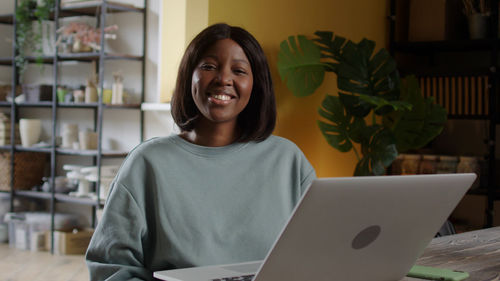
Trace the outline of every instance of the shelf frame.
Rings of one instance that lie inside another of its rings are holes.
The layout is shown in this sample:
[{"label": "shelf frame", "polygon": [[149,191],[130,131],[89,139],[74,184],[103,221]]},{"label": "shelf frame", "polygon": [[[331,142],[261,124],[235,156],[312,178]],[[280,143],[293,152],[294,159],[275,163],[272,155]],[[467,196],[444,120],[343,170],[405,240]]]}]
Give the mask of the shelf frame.
[{"label": "shelf frame", "polygon": [[[137,110],[140,114],[140,141],[143,141],[143,125],[144,119],[141,105],[144,101],[145,78],[147,15],[148,0],[144,0],[144,7],[140,8],[111,1],[105,0],[92,1],[61,7],[61,0],[56,0],[54,10],[50,18],[55,21],[55,30],[59,28],[59,18],[86,15],[93,16],[98,19],[98,25],[103,31],[108,13],[126,13],[130,12],[141,13],[143,18],[143,42],[141,55],[117,54],[105,52],[105,46],[104,33],[101,34],[101,51],[97,52],[60,54],[57,47],[53,55],[42,56],[42,63],[53,66],[52,100],[37,102],[0,102],[0,108],[10,108],[11,124],[11,145],[0,146],[0,151],[8,151],[12,155],[10,165],[12,169],[9,176],[14,179],[14,167],[16,152],[37,152],[50,154],[50,164],[51,192],[40,192],[24,190],[16,190],[12,179],[10,189],[10,210],[14,211],[14,197],[19,196],[37,199],[48,200],[50,204],[51,222],[51,240],[54,241],[54,217],[56,210],[56,203],[62,202],[92,206],[92,226],[96,226],[96,210],[104,206],[104,200],[99,197],[100,182],[102,159],[107,158],[124,158],[129,152],[119,151],[110,151],[102,149],[103,110]],[[97,62],[97,67],[99,78],[99,89],[103,93],[104,69],[104,63],[118,60],[141,62],[141,102],[136,104],[103,104],[101,95],[97,103],[81,104],[57,102],[57,87],[59,83],[59,74],[61,62],[71,61],[82,62]],[[92,157],[94,165],[98,167],[98,180],[95,185],[97,198],[80,198],[64,194],[56,193],[54,186],[56,176],[57,158],[61,155],[69,155],[87,157]],[[56,146],[56,129],[58,109],[91,109],[94,113],[94,130],[98,132],[98,146],[96,150],[75,150],[63,148]],[[52,124],[50,144],[46,147],[24,147],[14,144],[15,138],[15,124],[21,108],[50,108]],[[12,57],[0,57],[0,65],[12,67],[12,90],[20,84],[18,69],[15,64],[16,50],[16,43],[13,39],[12,46]],[[13,13],[5,15],[0,15],[0,24],[12,24],[14,38],[18,27]],[[33,55],[27,58],[29,63],[33,63],[37,60]],[[14,7],[18,7],[19,0],[14,0]],[[0,193],[7,193],[5,190]],[[53,33],[57,37],[56,31]]]},{"label": "shelf frame", "polygon": [[[417,42],[396,42],[396,20],[397,0],[391,0],[389,10],[389,52],[394,57],[396,53],[407,54],[411,54],[419,56],[429,56],[432,58],[440,53],[481,52],[489,55],[489,64],[483,68],[479,69],[473,69],[463,75],[470,75],[481,74],[488,77],[488,114],[466,115],[448,115],[448,119],[470,119],[485,120],[489,121],[489,139],[487,144],[488,148],[488,181],[489,185],[485,188],[470,193],[472,194],[486,196],[487,201],[487,205],[485,209],[486,221],[484,226],[489,227],[493,226],[494,210],[494,201],[500,200],[500,188],[492,183],[495,183],[495,172],[496,166],[495,162],[496,124],[500,122],[500,117],[498,111],[500,108],[499,102],[497,97],[499,89],[498,56],[500,41],[498,37],[499,32],[498,28],[499,16],[498,12],[499,4],[497,0],[490,0],[488,1],[491,6],[491,19],[490,26],[491,34],[489,38],[473,40],[452,40]],[[443,71],[434,71],[436,76],[443,75]],[[402,72],[415,73],[412,69],[406,69]],[[433,75],[428,73],[422,76]],[[449,72],[453,73],[454,69]]]}]

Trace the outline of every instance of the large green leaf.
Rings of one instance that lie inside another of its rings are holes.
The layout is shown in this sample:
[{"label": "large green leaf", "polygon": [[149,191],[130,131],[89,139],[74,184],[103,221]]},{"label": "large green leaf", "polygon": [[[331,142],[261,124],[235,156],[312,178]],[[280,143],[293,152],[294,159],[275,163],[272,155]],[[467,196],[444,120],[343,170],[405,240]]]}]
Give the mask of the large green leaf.
[{"label": "large green leaf", "polygon": [[360,94],[365,95],[376,96],[393,99],[398,99],[398,96],[390,95],[386,95],[389,93],[395,93],[399,85],[399,76],[394,59],[389,54],[384,48],[373,55],[373,51],[375,46],[373,41],[364,39],[357,44],[348,42],[343,49],[340,62],[338,68],[338,86],[340,90],[356,95]]},{"label": "large green leaf", "polygon": [[351,150],[353,145],[352,142],[360,142],[362,137],[363,131],[366,126],[363,118],[353,116],[346,111],[339,98],[335,96],[327,95],[323,101],[321,106],[318,110],[319,114],[329,122],[318,121],[318,124],[325,138],[330,145],[342,152],[347,152]]},{"label": "large green leaf", "polygon": [[370,133],[372,137],[362,143],[362,148],[363,158],[357,163],[354,174],[356,176],[381,175],[385,174],[385,169],[390,165],[397,156],[397,151],[394,136],[391,131],[378,125],[368,126],[376,133]]},{"label": "large green leaf", "polygon": [[321,56],[321,52],[319,47],[315,45],[313,41],[307,39],[305,36],[299,35],[297,39],[293,36],[289,36],[288,41],[284,40],[280,45],[280,50],[277,64],[279,73],[282,80],[286,80],[286,84],[295,96],[301,97],[311,95],[322,84],[324,77],[326,65],[320,62]]},{"label": "large green leaf", "polygon": [[447,113],[445,109],[434,103],[432,98],[424,98],[421,93],[417,79],[413,76],[406,77],[406,83],[402,83],[401,94],[402,100],[406,102],[411,103],[413,107],[411,111],[400,111],[388,116],[384,121],[387,126],[392,128],[394,134],[397,140],[396,144],[399,152],[403,152],[412,149],[417,149],[424,146],[441,133],[447,118]]},{"label": "large green leaf", "polygon": [[375,106],[361,99],[357,96],[351,94],[347,94],[339,93],[339,97],[342,103],[345,107],[348,112],[354,116],[363,117],[367,116]]},{"label": "large green leaf", "polygon": [[394,59],[389,54],[384,48],[374,54],[375,44],[373,41],[365,39],[356,44],[341,37],[335,37],[332,32],[326,32],[322,31],[314,33],[319,37],[313,40],[320,45],[323,56],[326,60],[332,60],[338,62],[332,69],[337,73],[337,85],[340,90],[339,97],[349,113],[356,116],[363,117],[367,116],[372,110],[379,115],[383,115],[395,110],[403,110],[409,106],[406,103],[399,101],[399,76]]},{"label": "large green leaf", "polygon": [[[322,56],[325,58],[329,58],[334,60],[338,62],[341,60],[341,54],[342,48],[346,41],[346,39],[342,37],[338,36],[334,36],[333,32],[327,31],[318,31],[314,34],[319,37],[312,40],[318,44],[322,52],[323,52]],[[336,68],[332,70],[336,73]]]},{"label": "large green leaf", "polygon": [[412,105],[409,102],[397,100],[388,100],[377,96],[359,95],[359,99],[371,105],[373,105],[375,111],[376,110],[377,110],[384,107],[389,107],[394,111],[409,111],[412,109]]}]

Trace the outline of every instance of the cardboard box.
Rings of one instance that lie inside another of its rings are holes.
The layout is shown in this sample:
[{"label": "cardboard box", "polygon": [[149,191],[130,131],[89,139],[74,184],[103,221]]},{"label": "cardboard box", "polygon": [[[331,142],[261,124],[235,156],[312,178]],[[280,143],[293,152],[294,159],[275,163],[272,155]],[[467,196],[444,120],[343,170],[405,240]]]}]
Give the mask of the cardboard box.
[{"label": "cardboard box", "polygon": [[[94,231],[91,229],[86,229],[82,230],[70,232],[54,231],[54,253],[62,255],[81,255],[85,254]],[[46,244],[48,245],[47,249],[50,249],[50,235],[47,235],[48,242]]]}]

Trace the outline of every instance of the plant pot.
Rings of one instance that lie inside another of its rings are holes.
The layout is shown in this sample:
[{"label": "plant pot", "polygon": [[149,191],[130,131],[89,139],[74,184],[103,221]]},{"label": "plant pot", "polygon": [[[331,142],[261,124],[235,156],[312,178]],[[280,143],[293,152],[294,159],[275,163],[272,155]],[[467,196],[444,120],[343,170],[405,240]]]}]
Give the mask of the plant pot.
[{"label": "plant pot", "polygon": [[468,17],[469,33],[470,39],[483,39],[487,37],[488,16],[484,14],[483,14],[475,13],[477,14],[472,14]]}]

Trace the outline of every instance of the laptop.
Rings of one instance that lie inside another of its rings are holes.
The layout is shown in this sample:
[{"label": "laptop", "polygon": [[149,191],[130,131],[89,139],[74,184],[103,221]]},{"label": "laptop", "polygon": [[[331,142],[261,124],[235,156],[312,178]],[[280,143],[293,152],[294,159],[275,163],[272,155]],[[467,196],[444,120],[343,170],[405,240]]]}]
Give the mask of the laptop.
[{"label": "laptop", "polygon": [[154,272],[154,277],[162,280],[173,281],[243,280],[266,281],[284,280],[291,281],[324,281],[328,280],[357,281],[399,280],[406,275],[477,177],[475,174],[440,174],[434,175],[383,176],[372,177],[322,178],[314,180],[295,208],[290,218],[264,260],[235,264],[197,267]]}]

